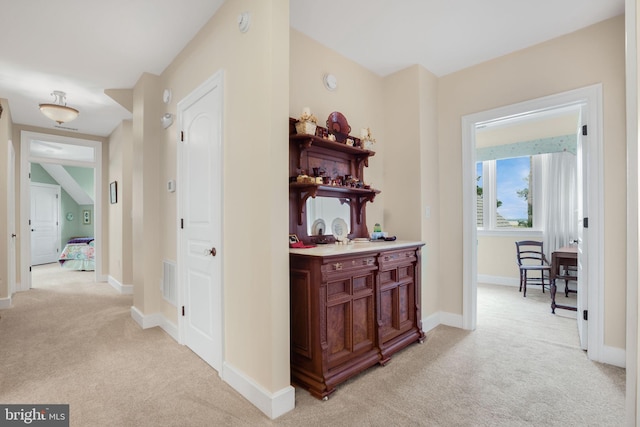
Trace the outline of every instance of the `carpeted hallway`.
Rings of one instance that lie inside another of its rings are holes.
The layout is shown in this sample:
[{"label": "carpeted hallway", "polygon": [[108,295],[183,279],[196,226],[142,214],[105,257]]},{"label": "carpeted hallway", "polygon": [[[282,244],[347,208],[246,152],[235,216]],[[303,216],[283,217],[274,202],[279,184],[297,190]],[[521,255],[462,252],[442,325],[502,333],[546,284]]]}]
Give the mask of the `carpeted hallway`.
[{"label": "carpeted hallway", "polygon": [[0,311],[0,403],[70,403],[71,426],[240,426],[273,425],[300,426],[332,425],[337,426],[487,426],[576,425],[618,426],[624,424],[625,370],[588,361],[579,346],[574,312],[559,311],[555,317],[550,313],[548,295],[533,287],[523,299],[516,288],[484,285],[478,289],[478,328],[474,333],[440,325],[428,334],[426,343],[412,345],[396,355],[386,367],[375,367],[340,386],[327,402],[318,401],[303,390],[296,390],[296,409],[272,422],[220,379],[215,371],[184,346],[179,345],[159,328],[143,330],[130,318],[131,296],[118,295],[107,283],[92,283],[93,272],[72,272],[46,266],[34,268],[34,289],[15,295],[13,308]]}]

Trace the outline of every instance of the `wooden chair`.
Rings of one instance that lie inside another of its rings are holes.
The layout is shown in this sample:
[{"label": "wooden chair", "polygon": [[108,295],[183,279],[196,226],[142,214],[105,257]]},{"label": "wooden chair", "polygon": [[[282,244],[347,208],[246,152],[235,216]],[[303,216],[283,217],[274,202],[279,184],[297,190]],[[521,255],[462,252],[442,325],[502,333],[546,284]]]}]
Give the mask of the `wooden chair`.
[{"label": "wooden chair", "polygon": [[515,242],[517,251],[517,262],[520,274],[520,286],[519,291],[523,291],[523,296],[526,297],[527,285],[541,285],[543,294],[545,285],[550,287],[550,282],[549,275],[551,267],[544,254],[543,249],[543,242],[528,240]]}]

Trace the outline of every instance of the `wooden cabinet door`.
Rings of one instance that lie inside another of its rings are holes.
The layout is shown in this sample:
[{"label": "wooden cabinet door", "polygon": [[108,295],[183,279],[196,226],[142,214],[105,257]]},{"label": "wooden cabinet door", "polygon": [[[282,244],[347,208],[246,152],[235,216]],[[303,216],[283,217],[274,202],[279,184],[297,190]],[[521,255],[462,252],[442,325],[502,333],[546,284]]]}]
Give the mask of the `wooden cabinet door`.
[{"label": "wooden cabinet door", "polygon": [[380,289],[379,293],[380,307],[379,317],[380,329],[380,337],[381,343],[386,342],[411,329],[415,324],[414,312],[415,302],[415,282],[413,276],[413,265],[406,265],[380,272]]},{"label": "wooden cabinet door", "polygon": [[347,362],[361,354],[373,349],[375,344],[375,323],[374,272],[364,272],[364,274],[347,275],[339,278],[334,278],[327,282],[326,317],[326,345],[327,367],[331,369]]},{"label": "wooden cabinet door", "polygon": [[378,344],[381,355],[381,363],[385,364],[389,359],[390,355],[402,348],[410,342],[423,339],[423,334],[419,325],[420,321],[416,318],[418,311],[418,294],[416,286],[419,281],[417,264],[418,260],[418,252],[415,248],[381,253],[378,259],[379,268],[377,290],[377,298]]}]

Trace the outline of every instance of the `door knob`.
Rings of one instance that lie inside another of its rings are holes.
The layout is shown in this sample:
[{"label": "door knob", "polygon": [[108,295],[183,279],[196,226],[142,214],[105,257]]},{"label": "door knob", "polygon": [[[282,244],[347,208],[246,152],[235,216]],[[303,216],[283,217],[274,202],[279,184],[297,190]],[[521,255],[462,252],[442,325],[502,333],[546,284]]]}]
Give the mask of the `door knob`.
[{"label": "door knob", "polygon": [[217,253],[215,247],[210,248],[212,249],[205,250],[205,255],[210,255],[215,257]]},{"label": "door knob", "polygon": [[15,238],[16,236],[15,232],[14,234],[13,232],[11,235],[12,238]]}]

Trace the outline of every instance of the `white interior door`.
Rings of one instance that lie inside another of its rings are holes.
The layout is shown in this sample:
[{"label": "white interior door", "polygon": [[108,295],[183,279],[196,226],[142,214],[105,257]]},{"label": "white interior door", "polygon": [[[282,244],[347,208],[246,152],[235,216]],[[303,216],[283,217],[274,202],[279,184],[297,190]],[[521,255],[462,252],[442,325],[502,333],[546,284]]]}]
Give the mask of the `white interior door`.
[{"label": "white interior door", "polygon": [[60,186],[48,184],[31,183],[31,265],[36,265],[57,262],[60,245],[59,219],[60,209]]},{"label": "white interior door", "polygon": [[179,210],[182,225],[180,239],[180,259],[179,264],[182,292],[182,311],[181,324],[185,344],[220,373],[222,358],[222,278],[221,267],[222,245],[221,207],[222,171],[222,77],[219,73],[178,104],[182,134],[180,146],[180,179],[177,186],[181,194]]},{"label": "white interior door", "polygon": [[[578,267],[577,298],[577,321],[581,347],[586,350],[588,342],[588,324],[584,314],[588,309],[588,256],[587,252],[588,246],[588,234],[585,229],[585,218],[588,218],[588,152],[588,145],[587,141],[588,135],[583,135],[583,126],[580,125],[577,136],[577,159],[578,207],[577,211],[578,231]],[[586,107],[582,107],[581,117],[586,117],[585,110]]]},{"label": "white interior door", "polygon": [[15,151],[12,143],[10,140],[8,144],[9,156],[9,161],[7,171],[7,181],[8,185],[7,200],[8,230],[10,234],[8,241],[8,275],[9,297],[16,291],[16,237],[15,212],[16,205],[15,200]]}]

